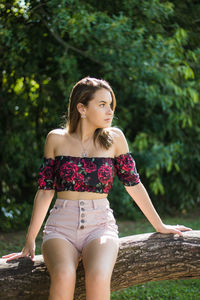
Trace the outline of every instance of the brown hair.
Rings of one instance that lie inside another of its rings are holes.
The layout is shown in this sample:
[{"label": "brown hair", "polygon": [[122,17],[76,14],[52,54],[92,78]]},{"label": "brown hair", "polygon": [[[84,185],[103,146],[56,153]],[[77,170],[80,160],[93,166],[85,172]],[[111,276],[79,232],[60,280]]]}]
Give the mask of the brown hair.
[{"label": "brown hair", "polygon": [[[67,121],[65,125],[69,133],[73,133],[76,129],[80,118],[80,114],[77,108],[77,104],[80,103],[87,107],[90,100],[92,100],[93,96],[95,92],[103,88],[107,90],[111,93],[112,100],[111,107],[114,113],[116,105],[116,99],[113,91],[111,87],[108,82],[102,79],[98,79],[89,77],[85,77],[76,83],[72,89],[69,100],[68,112],[67,116]],[[96,128],[94,135],[94,144],[98,140],[101,146],[107,149],[112,145],[113,141],[112,137],[109,131],[104,128]]]}]

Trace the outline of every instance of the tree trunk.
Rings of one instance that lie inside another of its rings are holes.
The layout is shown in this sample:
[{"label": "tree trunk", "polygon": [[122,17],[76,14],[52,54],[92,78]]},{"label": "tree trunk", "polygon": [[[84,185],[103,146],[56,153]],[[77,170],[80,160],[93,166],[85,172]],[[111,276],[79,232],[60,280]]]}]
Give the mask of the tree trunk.
[{"label": "tree trunk", "polygon": [[[120,238],[120,248],[118,258],[113,272],[111,288],[114,291],[150,281],[168,280],[181,279],[200,278],[200,231],[193,231],[189,232],[185,232],[183,237],[175,236],[171,234],[166,235],[164,234],[155,233],[136,235]],[[43,261],[42,255],[37,255],[34,263],[28,258],[24,258],[6,263],[6,260],[0,259],[0,300],[16,299],[43,300],[48,300],[49,280],[49,276]],[[84,272],[82,263],[80,263],[77,272],[77,281],[75,295],[75,300],[80,300],[85,299],[84,276]]]}]

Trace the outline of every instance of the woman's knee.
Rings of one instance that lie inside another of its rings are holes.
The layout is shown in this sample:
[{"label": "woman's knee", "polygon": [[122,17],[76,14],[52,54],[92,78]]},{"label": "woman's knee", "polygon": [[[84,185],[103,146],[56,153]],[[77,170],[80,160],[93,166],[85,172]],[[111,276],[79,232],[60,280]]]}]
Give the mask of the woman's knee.
[{"label": "woman's knee", "polygon": [[101,268],[96,268],[94,269],[89,271],[85,274],[86,282],[93,285],[102,285],[104,286],[110,283],[111,278],[112,274],[112,270],[108,270]]},{"label": "woman's knee", "polygon": [[56,281],[58,283],[64,284],[64,285],[73,283],[75,281],[76,277],[76,271],[75,267],[71,266],[65,266],[67,267],[60,266],[56,266],[50,270],[50,276],[52,281]]}]

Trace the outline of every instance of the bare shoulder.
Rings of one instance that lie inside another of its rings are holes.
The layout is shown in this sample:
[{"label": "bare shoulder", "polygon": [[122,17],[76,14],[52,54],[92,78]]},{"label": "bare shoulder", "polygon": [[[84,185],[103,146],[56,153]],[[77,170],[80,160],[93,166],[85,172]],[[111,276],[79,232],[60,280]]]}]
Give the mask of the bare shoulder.
[{"label": "bare shoulder", "polygon": [[115,138],[119,138],[119,137],[124,135],[121,129],[117,127],[109,127],[108,130],[113,137],[113,138],[117,137]]},{"label": "bare shoulder", "polygon": [[67,133],[66,129],[59,128],[57,129],[51,130],[48,134],[46,138],[45,146],[44,151],[44,153],[45,157],[50,158],[48,157],[54,158],[55,156],[55,149],[59,142],[63,140],[63,139],[67,134]]},{"label": "bare shoulder", "polygon": [[67,133],[66,129],[58,128],[59,129],[54,129],[49,132],[47,136],[46,141],[47,142],[51,144],[53,143],[53,144],[58,142],[60,140],[67,135]]},{"label": "bare shoulder", "polygon": [[53,139],[65,136],[67,133],[66,129],[64,128],[56,128],[58,129],[54,129],[49,132],[47,136],[47,137],[51,138],[55,138]]},{"label": "bare shoulder", "polygon": [[129,149],[127,141],[125,136],[122,130],[116,127],[111,127],[110,126],[109,131],[113,139],[113,143],[115,148],[115,156],[117,156],[121,154],[125,154],[125,153],[129,152]]}]

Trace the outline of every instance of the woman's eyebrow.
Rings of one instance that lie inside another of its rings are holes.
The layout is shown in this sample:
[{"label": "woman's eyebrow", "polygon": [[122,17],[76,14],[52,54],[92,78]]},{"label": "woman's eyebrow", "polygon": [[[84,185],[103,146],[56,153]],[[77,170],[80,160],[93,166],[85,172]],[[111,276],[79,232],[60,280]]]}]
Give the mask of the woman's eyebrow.
[{"label": "woman's eyebrow", "polygon": [[[102,103],[100,102],[104,103],[108,103],[108,101],[103,100],[99,100],[99,103]],[[110,105],[112,102],[111,100]]]}]

